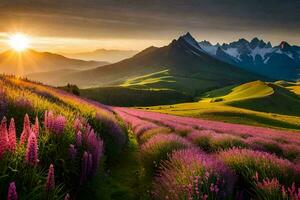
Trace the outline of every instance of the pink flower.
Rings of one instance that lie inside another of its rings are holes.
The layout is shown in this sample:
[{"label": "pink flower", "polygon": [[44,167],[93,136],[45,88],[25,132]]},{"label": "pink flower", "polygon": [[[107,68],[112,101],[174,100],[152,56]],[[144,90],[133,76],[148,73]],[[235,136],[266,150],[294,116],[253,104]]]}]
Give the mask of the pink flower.
[{"label": "pink flower", "polygon": [[82,145],[82,135],[81,131],[78,131],[76,135],[76,144],[78,147]]},{"label": "pink flower", "polygon": [[36,123],[32,126],[32,130],[35,134],[37,139],[39,135],[39,122],[38,117],[36,117],[35,122]]},{"label": "pink flower", "polygon": [[15,182],[11,182],[9,185],[8,193],[7,198],[7,200],[17,200],[18,198],[17,192],[16,189]]},{"label": "pink flower", "polygon": [[9,129],[9,147],[10,151],[13,151],[13,153],[16,149],[16,132],[14,119],[12,118],[10,122]]},{"label": "pink flower", "polygon": [[9,141],[7,127],[7,121],[5,117],[4,117],[1,122],[0,133],[0,158],[2,157],[6,150],[7,151],[9,148]]},{"label": "pink flower", "polygon": [[44,121],[45,128],[50,131],[54,133],[59,135],[59,134],[63,133],[66,124],[66,120],[64,116],[60,115],[56,116],[51,111],[47,112],[46,110],[45,114]]},{"label": "pink flower", "polygon": [[28,164],[31,165],[35,166],[38,162],[38,146],[36,137],[34,133],[32,132],[31,132],[28,140],[26,152],[26,157],[25,159]]},{"label": "pink flower", "polygon": [[92,154],[88,154],[88,160],[87,171],[87,175],[91,175],[91,174],[93,170],[93,161]]},{"label": "pink flower", "polygon": [[67,193],[64,199],[65,200],[70,200],[70,195]]},{"label": "pink flower", "polygon": [[28,114],[26,114],[24,118],[23,130],[21,136],[20,143],[21,145],[25,144],[27,139],[28,139],[29,136],[31,131],[30,128],[30,120]]},{"label": "pink flower", "polygon": [[85,151],[82,158],[82,161],[81,174],[80,184],[84,184],[82,183],[86,182],[87,178],[88,162],[88,157],[89,157],[87,152]]},{"label": "pink flower", "polygon": [[54,189],[55,187],[55,183],[54,168],[52,164],[49,167],[47,179],[46,186],[46,191],[47,193]]}]

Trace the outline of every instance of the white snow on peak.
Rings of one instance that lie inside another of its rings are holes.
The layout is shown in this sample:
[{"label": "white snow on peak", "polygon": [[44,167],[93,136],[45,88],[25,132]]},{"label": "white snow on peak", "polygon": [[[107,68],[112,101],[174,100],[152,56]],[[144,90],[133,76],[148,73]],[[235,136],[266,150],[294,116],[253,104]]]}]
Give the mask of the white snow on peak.
[{"label": "white snow on peak", "polygon": [[260,55],[263,59],[265,59],[265,55],[269,53],[271,53],[275,50],[272,48],[261,48],[257,47],[253,49],[253,51],[252,49],[250,54],[252,57],[254,61],[256,56],[256,55]]},{"label": "white snow on peak", "polygon": [[240,57],[239,59],[240,54],[238,50],[238,48],[229,48],[226,50],[224,50],[225,52],[233,57],[234,57],[240,60]]},{"label": "white snow on peak", "polygon": [[209,45],[199,44],[200,47],[206,52],[211,55],[216,56],[216,54],[218,47],[217,46]]}]

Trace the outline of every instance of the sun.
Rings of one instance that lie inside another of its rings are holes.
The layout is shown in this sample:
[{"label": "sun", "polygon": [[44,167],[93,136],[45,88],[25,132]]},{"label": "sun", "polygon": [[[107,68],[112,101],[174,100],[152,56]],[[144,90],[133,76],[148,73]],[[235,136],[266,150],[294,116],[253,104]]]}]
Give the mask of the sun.
[{"label": "sun", "polygon": [[8,44],[9,44],[11,48],[18,52],[21,52],[25,50],[29,47],[30,42],[29,38],[25,35],[21,33],[18,33],[11,35],[8,40]]}]

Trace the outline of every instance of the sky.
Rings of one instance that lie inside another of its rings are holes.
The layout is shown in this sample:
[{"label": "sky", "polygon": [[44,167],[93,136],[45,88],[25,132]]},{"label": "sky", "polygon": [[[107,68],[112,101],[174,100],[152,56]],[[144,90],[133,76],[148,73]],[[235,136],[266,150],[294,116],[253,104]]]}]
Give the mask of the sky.
[{"label": "sky", "polygon": [[275,45],[284,40],[296,45],[300,45],[300,0],[159,0],[42,0],[0,0],[0,50],[7,48],[6,40],[8,36],[16,32],[23,32],[31,38],[33,48],[44,51],[65,52],[76,52],[87,51],[100,48],[115,49],[141,50],[149,46],[162,46],[167,44],[173,39],[189,31],[198,40],[208,40],[214,43],[218,42],[222,43],[242,38],[251,39],[256,36]]}]

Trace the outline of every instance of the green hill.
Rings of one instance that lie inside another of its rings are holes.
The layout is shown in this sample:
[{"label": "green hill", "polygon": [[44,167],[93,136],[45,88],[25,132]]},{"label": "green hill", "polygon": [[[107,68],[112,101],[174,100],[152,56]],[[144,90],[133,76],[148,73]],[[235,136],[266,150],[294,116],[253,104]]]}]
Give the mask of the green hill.
[{"label": "green hill", "polygon": [[218,102],[236,107],[243,108],[251,110],[274,113],[290,115],[300,116],[300,98],[294,93],[285,88],[273,83],[267,83],[260,81],[256,81],[244,84],[235,87],[234,86],[228,87],[222,89],[216,90],[206,93],[200,98],[200,102],[207,102],[214,103]]},{"label": "green hill", "polygon": [[[197,98],[198,102],[184,103],[179,104],[155,106],[144,108],[150,110],[158,112],[186,116],[190,116],[241,124],[249,124],[259,126],[264,126],[276,128],[300,129],[300,97],[289,88],[285,88],[277,83],[267,83],[260,81],[255,81],[239,85],[233,85],[210,91]],[[288,87],[295,87],[295,85]]]}]

